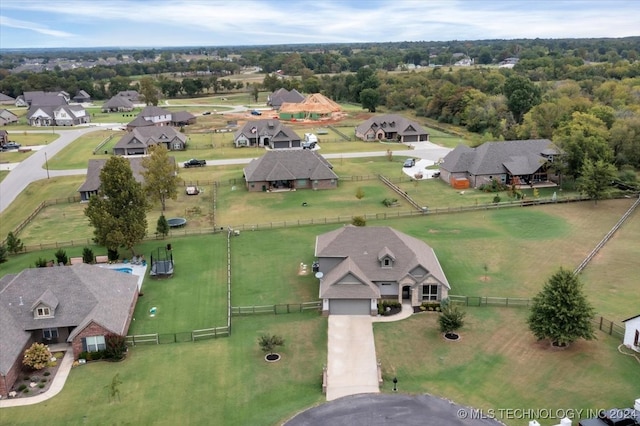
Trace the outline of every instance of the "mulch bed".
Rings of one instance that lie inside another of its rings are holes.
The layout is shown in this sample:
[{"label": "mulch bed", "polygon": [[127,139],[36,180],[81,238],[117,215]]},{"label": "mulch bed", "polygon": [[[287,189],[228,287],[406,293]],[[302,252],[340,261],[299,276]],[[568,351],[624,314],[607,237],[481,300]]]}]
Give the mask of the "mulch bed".
[{"label": "mulch bed", "polygon": [[[23,367],[10,391],[16,391],[17,395],[10,399],[21,398],[25,398],[37,395],[47,391],[50,387],[53,380],[58,370],[60,364],[65,353],[61,353],[61,356],[57,358],[56,365],[39,370],[34,371],[26,367]],[[29,392],[19,391],[18,389],[21,385],[25,385]],[[37,383],[36,387],[31,387],[31,383]],[[49,372],[49,376],[45,376],[45,372]],[[43,387],[39,387],[39,385],[44,385]]]}]

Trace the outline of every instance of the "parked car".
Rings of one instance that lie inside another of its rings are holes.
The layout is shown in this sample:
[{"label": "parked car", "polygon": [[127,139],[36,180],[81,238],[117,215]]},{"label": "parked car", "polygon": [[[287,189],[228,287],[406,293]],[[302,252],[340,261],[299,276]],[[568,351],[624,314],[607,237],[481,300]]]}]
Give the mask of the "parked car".
[{"label": "parked car", "polygon": [[190,159],[184,163],[184,168],[197,167],[202,167],[206,165],[206,160]]},{"label": "parked car", "polygon": [[415,159],[411,158],[408,159],[404,161],[403,167],[407,168],[416,166],[415,165]]},{"label": "parked car", "polygon": [[4,151],[5,150],[17,149],[21,147],[21,145],[17,143],[13,142],[7,142],[3,147]]},{"label": "parked car", "polygon": [[263,114],[259,111],[254,109],[254,110],[251,111],[251,115],[259,116]]},{"label": "parked car", "polygon": [[434,172],[432,175],[433,178],[439,178],[441,173],[439,172],[441,171],[436,171],[438,172]]},{"label": "parked car", "polygon": [[204,115],[209,115],[212,113],[209,111],[205,111],[201,114]]}]

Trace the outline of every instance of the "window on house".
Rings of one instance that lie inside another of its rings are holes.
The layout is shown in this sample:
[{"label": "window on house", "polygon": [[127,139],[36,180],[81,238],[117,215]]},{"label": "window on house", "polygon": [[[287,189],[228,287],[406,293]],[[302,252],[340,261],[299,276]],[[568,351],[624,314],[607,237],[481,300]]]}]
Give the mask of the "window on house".
[{"label": "window on house", "polygon": [[391,265],[391,260],[389,258],[385,258],[383,261],[383,265],[386,267],[392,266]]},{"label": "window on house", "polygon": [[36,311],[36,316],[39,317],[50,317],[51,315],[50,308],[48,307],[38,307]]},{"label": "window on house", "polygon": [[106,348],[105,340],[104,336],[93,336],[85,338],[85,346],[87,352],[94,352],[107,349]]},{"label": "window on house", "polygon": [[640,347],[640,330],[637,330],[635,331],[634,346],[638,347],[639,345]]},{"label": "window on house", "polygon": [[47,340],[57,339],[59,335],[58,336],[58,332],[57,328],[49,328],[47,329],[43,329],[43,337],[46,341]]},{"label": "window on house", "polygon": [[438,300],[438,286],[436,285],[423,285],[422,288],[422,299],[425,300]]}]

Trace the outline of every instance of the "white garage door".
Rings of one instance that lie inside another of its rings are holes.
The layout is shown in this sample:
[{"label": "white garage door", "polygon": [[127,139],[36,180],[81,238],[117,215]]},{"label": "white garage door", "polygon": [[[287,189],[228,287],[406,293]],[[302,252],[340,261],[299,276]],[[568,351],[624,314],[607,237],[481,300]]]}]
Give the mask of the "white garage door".
[{"label": "white garage door", "polygon": [[330,314],[337,315],[370,315],[370,299],[343,299],[339,300],[335,299],[330,301],[329,310]]}]

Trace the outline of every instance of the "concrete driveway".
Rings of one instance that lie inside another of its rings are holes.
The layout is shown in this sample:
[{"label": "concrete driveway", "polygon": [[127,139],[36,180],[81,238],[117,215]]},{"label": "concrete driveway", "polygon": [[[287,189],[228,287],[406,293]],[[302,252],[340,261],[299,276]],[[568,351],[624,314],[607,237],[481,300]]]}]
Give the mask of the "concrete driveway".
[{"label": "concrete driveway", "polygon": [[379,393],[377,362],[371,316],[361,315],[330,315],[328,319],[328,351],[327,374],[327,389],[326,393],[327,401],[331,401],[344,396],[365,393]]}]

